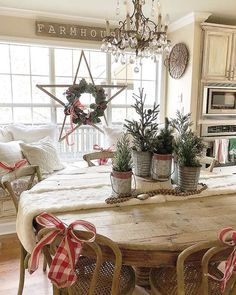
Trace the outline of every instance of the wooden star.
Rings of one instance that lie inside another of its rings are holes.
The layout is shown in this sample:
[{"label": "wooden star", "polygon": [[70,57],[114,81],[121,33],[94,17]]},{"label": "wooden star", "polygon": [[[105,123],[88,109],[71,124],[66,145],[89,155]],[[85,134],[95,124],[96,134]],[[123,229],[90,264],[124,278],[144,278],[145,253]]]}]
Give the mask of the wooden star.
[{"label": "wooden star", "polygon": [[[81,65],[82,59],[84,59],[89,75],[93,85],[95,86],[99,86],[103,88],[109,88],[109,89],[113,88],[117,88],[119,90],[107,99],[107,104],[109,103],[118,95],[124,90],[126,89],[127,85],[95,85],[94,80],[92,76],[91,71],[86,58],[84,51],[81,51],[81,53],[78,65],[74,79],[73,84],[69,84],[45,85],[36,85],[39,89],[48,95],[53,99],[60,104],[65,108],[66,104],[52,93],[47,90],[47,88],[64,88],[68,89],[72,85],[76,85],[76,83],[78,76],[79,70]],[[78,124],[74,127],[68,132],[64,135],[62,135],[65,126],[67,115],[65,114],[63,122],[61,131],[59,137],[59,142],[63,140],[69,135],[72,133],[83,124]],[[91,127],[92,126],[101,132],[104,133],[102,129],[95,125],[95,124],[91,123]],[[108,125],[106,117],[104,112],[104,115],[101,117],[103,117],[107,125]]]}]

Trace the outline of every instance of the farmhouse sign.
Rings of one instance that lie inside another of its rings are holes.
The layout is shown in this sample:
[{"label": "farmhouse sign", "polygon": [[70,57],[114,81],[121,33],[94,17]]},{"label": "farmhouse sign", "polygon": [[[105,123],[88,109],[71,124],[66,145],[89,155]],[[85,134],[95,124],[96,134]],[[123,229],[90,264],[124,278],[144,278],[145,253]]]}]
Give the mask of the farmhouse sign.
[{"label": "farmhouse sign", "polygon": [[106,32],[105,28],[95,27],[84,26],[78,25],[64,24],[48,22],[44,22],[36,21],[36,35],[41,36],[53,37],[62,38],[76,39],[98,41],[102,41],[106,34]]}]

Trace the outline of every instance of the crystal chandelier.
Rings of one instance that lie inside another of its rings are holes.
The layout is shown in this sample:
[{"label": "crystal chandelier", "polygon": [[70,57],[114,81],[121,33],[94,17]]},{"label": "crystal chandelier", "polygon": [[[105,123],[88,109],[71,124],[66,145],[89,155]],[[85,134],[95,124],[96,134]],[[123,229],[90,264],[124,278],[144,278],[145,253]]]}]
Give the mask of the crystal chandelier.
[{"label": "crystal chandelier", "polygon": [[[152,19],[155,18],[156,22],[144,16],[143,11],[143,5],[145,4],[145,0],[126,0],[125,4],[126,4],[127,15],[125,21],[119,21],[119,27],[111,31],[109,21],[106,21],[106,36],[102,42],[101,50],[107,52],[112,53],[115,57],[116,62],[120,61],[122,64],[126,64],[126,58],[125,53],[129,54],[128,62],[132,64],[142,63],[142,58],[147,57],[151,57],[155,61],[157,60],[157,56],[170,51],[170,41],[167,37],[167,32],[169,21],[169,17],[167,14],[163,23],[159,0],[152,0]],[[116,11],[119,15],[120,0],[117,0],[117,7]],[[133,3],[133,11],[130,10],[129,1]]]}]

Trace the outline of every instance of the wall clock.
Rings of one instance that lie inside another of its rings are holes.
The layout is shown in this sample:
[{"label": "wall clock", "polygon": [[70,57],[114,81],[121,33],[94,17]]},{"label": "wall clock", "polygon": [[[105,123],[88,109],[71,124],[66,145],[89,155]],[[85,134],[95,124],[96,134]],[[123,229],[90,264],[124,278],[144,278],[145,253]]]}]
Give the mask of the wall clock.
[{"label": "wall clock", "polygon": [[175,45],[174,46],[171,51],[169,57],[167,61],[168,69],[170,76],[175,79],[178,79],[182,77],[185,71],[188,64],[189,58],[189,54],[187,46],[183,43],[179,43]]}]

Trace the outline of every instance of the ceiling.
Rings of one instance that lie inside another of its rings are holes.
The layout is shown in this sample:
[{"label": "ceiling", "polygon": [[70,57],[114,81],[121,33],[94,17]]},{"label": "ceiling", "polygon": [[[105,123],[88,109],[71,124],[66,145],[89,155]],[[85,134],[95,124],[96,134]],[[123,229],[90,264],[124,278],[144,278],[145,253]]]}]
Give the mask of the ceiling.
[{"label": "ceiling", "polygon": [[[117,18],[115,11],[117,0],[47,0],[49,1],[43,0],[0,0],[0,7],[21,9],[68,15],[78,17],[83,17],[101,19],[117,20],[125,15],[125,11],[121,11],[121,15]],[[211,18],[212,21],[236,25],[236,0],[164,0],[160,0],[163,13],[169,13],[171,22],[172,22],[182,17],[191,12],[209,12],[213,14]],[[151,9],[151,0],[146,0],[146,3],[144,11],[148,17]],[[120,0],[121,4],[124,0]]]}]

